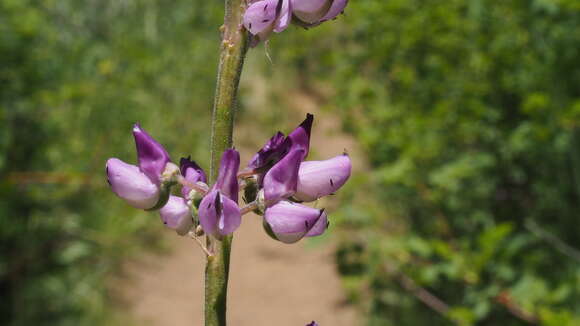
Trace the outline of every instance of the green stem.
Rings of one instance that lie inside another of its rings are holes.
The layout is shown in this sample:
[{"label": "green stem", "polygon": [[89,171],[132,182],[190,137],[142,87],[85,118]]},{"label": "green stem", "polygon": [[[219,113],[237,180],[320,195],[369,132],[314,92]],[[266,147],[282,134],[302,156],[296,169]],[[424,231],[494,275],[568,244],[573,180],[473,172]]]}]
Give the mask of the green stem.
[{"label": "green stem", "polygon": [[[246,0],[225,0],[225,13],[224,24],[222,28],[222,40],[216,90],[212,115],[211,154],[210,183],[215,182],[222,153],[227,149],[232,147],[232,139],[234,122],[236,98],[240,77],[247,48],[247,33],[242,27],[242,20]],[[207,259],[205,275],[205,326],[226,326],[226,307],[229,266],[232,236],[227,236],[220,240],[208,236],[207,245],[214,254]]]}]

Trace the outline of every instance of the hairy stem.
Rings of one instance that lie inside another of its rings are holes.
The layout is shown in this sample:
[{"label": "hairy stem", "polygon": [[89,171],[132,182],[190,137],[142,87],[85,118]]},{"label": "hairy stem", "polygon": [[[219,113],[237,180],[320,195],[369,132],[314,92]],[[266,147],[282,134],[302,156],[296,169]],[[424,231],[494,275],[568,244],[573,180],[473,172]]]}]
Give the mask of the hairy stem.
[{"label": "hairy stem", "polygon": [[[212,115],[210,182],[215,182],[221,156],[224,151],[233,145],[232,139],[234,123],[236,97],[245,55],[247,48],[247,34],[242,25],[242,18],[245,7],[245,0],[225,0],[225,13],[224,24],[221,29],[222,39],[215,97]],[[220,240],[207,236],[207,245],[213,256],[208,256],[205,273],[205,326],[226,326],[226,303],[230,255],[232,240],[232,236],[227,236]]]}]

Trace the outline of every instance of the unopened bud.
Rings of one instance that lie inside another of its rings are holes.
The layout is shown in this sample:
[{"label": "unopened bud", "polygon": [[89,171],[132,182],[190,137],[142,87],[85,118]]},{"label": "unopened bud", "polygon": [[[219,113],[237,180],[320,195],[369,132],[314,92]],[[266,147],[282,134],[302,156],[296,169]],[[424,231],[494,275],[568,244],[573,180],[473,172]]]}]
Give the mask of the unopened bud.
[{"label": "unopened bud", "polygon": [[165,166],[165,168],[161,176],[161,179],[162,183],[166,182],[170,182],[177,183],[177,176],[180,175],[180,171],[179,167],[175,164],[171,162],[168,162]]},{"label": "unopened bud", "polygon": [[183,198],[176,196],[170,196],[169,199],[164,207],[160,209],[159,213],[162,220],[165,225],[170,228],[175,230],[178,234],[183,236],[189,232],[193,226],[193,221],[191,217],[189,212],[189,208]]},{"label": "unopened bud", "polygon": [[244,179],[244,180],[246,184],[244,190],[244,199],[246,203],[249,203],[255,201],[257,197],[258,193],[258,186],[256,178],[256,176],[251,176],[251,177]]},{"label": "unopened bud", "polygon": [[205,233],[202,227],[200,226],[202,225],[198,225],[195,229],[195,235],[199,237],[199,236],[203,236]]},{"label": "unopened bud", "polygon": [[266,208],[266,204],[264,191],[263,189],[259,191],[256,198],[257,208],[253,211],[257,214],[260,215],[264,215]]}]

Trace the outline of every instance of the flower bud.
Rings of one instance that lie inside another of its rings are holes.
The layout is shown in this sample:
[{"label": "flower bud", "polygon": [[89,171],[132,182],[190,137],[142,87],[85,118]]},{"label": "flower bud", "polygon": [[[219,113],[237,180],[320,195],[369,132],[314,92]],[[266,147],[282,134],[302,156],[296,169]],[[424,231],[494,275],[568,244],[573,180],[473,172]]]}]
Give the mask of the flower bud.
[{"label": "flower bud", "polygon": [[336,18],[341,13],[342,13],[348,2],[348,0],[293,0],[292,5],[293,16],[298,20],[298,24],[306,26],[315,26],[329,20]]},{"label": "flower bud", "polygon": [[263,216],[267,208],[263,189],[262,189],[258,191],[258,192],[255,200],[257,204],[257,208],[253,211],[258,215]]},{"label": "flower bud", "polygon": [[135,140],[138,158],[138,163],[140,170],[150,178],[152,182],[159,184],[161,175],[165,170],[167,164],[170,160],[169,156],[165,149],[146,132],[141,128],[139,124],[134,124],[133,133]]},{"label": "flower bud", "polygon": [[[180,163],[180,170],[185,180],[189,182],[194,184],[198,182],[202,182],[207,183],[206,176],[202,168],[200,167],[193,161],[189,158],[181,158]],[[182,196],[185,198],[189,198],[190,193],[192,189],[184,185],[181,190]]]},{"label": "flower bud", "polygon": [[347,153],[327,160],[321,161],[310,161],[302,162],[299,169],[298,176],[297,190],[294,196],[297,200],[308,202],[317,200],[317,199],[335,192],[347,181],[351,173],[351,161]]},{"label": "flower bud", "polygon": [[199,237],[204,235],[205,233],[201,225],[198,225],[195,229],[195,235]]},{"label": "flower bud", "polygon": [[184,235],[188,233],[194,225],[190,210],[186,203],[185,199],[180,197],[171,195],[168,200],[165,206],[161,208],[159,212],[161,219],[166,226],[172,229],[175,229],[179,235]]},{"label": "flower bud", "polygon": [[[288,244],[297,242],[312,231],[311,236],[319,235],[323,233],[326,228],[327,220],[326,214],[324,210],[320,210],[299,204],[286,201],[282,201],[266,209],[264,217],[264,226],[268,234],[275,239]],[[323,218],[322,224],[318,223]]]},{"label": "flower bud", "polygon": [[249,203],[254,201],[257,199],[259,190],[256,176],[253,176],[248,178],[244,179],[245,185],[243,189],[244,193],[244,194],[243,198],[245,203]]},{"label": "flower bud", "polygon": [[128,164],[116,158],[110,158],[106,164],[106,168],[107,178],[113,192],[132,206],[139,209],[148,209],[154,207],[158,201],[160,196],[160,191],[158,185],[152,182],[153,181],[135,165]]}]

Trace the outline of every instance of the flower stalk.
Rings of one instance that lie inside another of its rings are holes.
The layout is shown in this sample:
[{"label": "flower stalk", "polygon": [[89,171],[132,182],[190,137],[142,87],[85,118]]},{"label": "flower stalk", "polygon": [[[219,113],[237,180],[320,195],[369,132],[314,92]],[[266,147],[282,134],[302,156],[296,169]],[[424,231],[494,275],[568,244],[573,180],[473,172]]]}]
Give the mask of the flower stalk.
[{"label": "flower stalk", "polygon": [[[179,166],[172,162],[168,152],[137,123],[133,128],[138,160],[137,165],[126,163],[116,158],[110,158],[106,164],[107,180],[113,192],[128,204],[138,209],[157,211],[164,225],[179,235],[192,237],[207,255],[205,274],[205,326],[226,326],[226,307],[230,257],[233,233],[241,225],[242,215],[253,211],[262,216],[264,229],[275,240],[290,244],[307,237],[320,236],[329,226],[327,212],[297,203],[315,201],[338,190],[350,178],[351,166],[350,159],[347,154],[323,161],[305,161],[309,151],[313,114],[307,114],[305,120],[286,136],[278,131],[251,159],[244,171],[240,172],[240,155],[232,146],[237,93],[245,56],[249,45],[255,46],[272,32],[282,32],[292,21],[292,0],[225,0],[225,14],[224,23],[220,30],[222,37],[211,127],[211,157],[209,180],[201,167],[189,157],[180,159]],[[333,18],[341,12],[348,0],[305,0],[295,8],[313,26],[322,23],[329,14]],[[240,209],[239,202],[240,189],[246,205]],[[172,193],[171,188],[181,186],[180,194]],[[199,238],[206,234],[205,244]],[[246,11],[248,1],[251,5]]]},{"label": "flower stalk", "polygon": [[[232,142],[237,92],[245,55],[248,47],[246,31],[242,28],[242,21],[246,0],[225,0],[225,13],[224,24],[221,29],[222,35],[222,42],[220,48],[220,58],[218,70],[216,90],[212,115],[210,184],[216,181],[221,156],[224,151],[232,147]],[[211,236],[207,236],[207,246],[213,255],[207,257],[205,276],[205,326],[226,326],[226,309],[228,278],[232,235],[228,235],[219,240]]]}]

